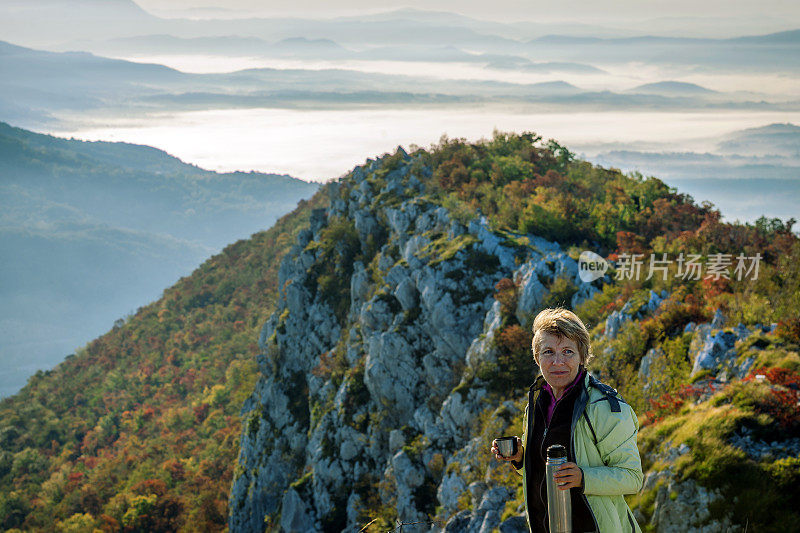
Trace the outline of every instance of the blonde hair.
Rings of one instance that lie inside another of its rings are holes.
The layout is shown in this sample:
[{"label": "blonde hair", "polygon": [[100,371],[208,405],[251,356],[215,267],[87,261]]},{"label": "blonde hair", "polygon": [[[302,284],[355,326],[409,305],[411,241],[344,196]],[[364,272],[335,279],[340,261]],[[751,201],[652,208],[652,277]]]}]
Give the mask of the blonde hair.
[{"label": "blonde hair", "polygon": [[563,308],[547,308],[538,313],[533,322],[533,332],[532,349],[535,361],[539,365],[539,356],[544,333],[549,333],[562,338],[566,337],[576,343],[581,360],[581,364],[586,365],[593,356],[591,351],[590,336],[586,327],[579,317],[573,312]]}]

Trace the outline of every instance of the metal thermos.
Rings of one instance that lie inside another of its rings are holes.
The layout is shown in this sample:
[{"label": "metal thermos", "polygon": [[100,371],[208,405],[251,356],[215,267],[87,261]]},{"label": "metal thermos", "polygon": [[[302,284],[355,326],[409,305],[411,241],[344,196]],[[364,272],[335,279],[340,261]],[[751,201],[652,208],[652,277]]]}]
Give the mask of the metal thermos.
[{"label": "metal thermos", "polygon": [[545,467],[545,474],[547,486],[547,502],[549,525],[550,533],[572,533],[572,515],[570,494],[570,490],[560,490],[557,485],[554,476],[560,466],[567,462],[567,454],[564,446],[557,444],[547,448],[547,459]]}]

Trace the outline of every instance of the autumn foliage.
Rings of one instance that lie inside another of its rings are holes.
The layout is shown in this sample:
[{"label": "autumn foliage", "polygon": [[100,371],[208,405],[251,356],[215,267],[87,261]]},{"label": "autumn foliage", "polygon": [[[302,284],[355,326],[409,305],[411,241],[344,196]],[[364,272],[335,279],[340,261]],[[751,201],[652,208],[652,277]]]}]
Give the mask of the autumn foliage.
[{"label": "autumn foliage", "polygon": [[650,409],[645,412],[648,423],[656,423],[662,420],[667,416],[677,413],[687,402],[697,401],[701,396],[710,394],[721,389],[725,385],[712,382],[706,382],[698,384],[690,384],[684,385],[672,392],[662,394],[658,398],[649,400],[650,405]]},{"label": "autumn foliage", "polygon": [[[311,209],[325,206],[328,191],[323,190],[269,230],[231,245],[163,293],[163,297],[126,318],[51,371],[36,373],[18,395],[0,402],[0,528],[45,531],[221,531],[226,528],[228,495],[236,464],[241,426],[240,409],[256,382],[259,330],[275,308],[280,261],[309,220]],[[444,138],[429,151],[419,150],[413,155],[428,168],[418,176],[425,182],[424,200],[444,204],[454,219],[467,223],[480,215],[512,240],[533,233],[564,246],[583,247],[610,259],[621,253],[692,252],[706,256],[714,252],[761,253],[765,260],[758,284],[731,280],[620,283],[597,297],[589,322],[596,324],[630,300],[652,289],[668,289],[668,300],[622,337],[627,345],[610,346],[612,372],[607,374],[623,390],[625,376],[635,376],[642,356],[652,346],[673,341],[675,354],[685,359],[684,329],[689,322],[707,322],[717,307],[746,323],[778,321],[775,335],[787,343],[800,343],[800,321],[795,317],[800,275],[800,245],[789,221],[762,218],[754,224],[725,223],[710,203],[699,204],[657,179],[598,167],[576,159],[566,148],[528,132],[518,135],[496,132],[493,139],[472,143]],[[493,340],[496,360],[477,370],[477,377],[507,396],[528,387],[536,371],[530,348],[531,332],[515,316],[519,287],[505,277],[494,286],[502,317]],[[317,265],[308,290],[328,302],[339,320],[349,312],[350,274],[361,243],[353,221],[341,218],[321,230]],[[764,369],[774,398],[760,407],[787,427],[797,427],[798,378],[794,370]],[[648,419],[658,421],[718,386],[686,385],[650,401]],[[341,352],[322,353],[314,375],[335,380],[348,370]],[[548,288],[567,302],[576,289],[562,278]],[[369,235],[370,258],[382,246],[385,235]]]},{"label": "autumn foliage", "polygon": [[259,330],[268,317],[277,298],[277,272],[282,256],[296,240],[297,232],[306,225],[311,208],[320,206],[326,195],[318,195],[310,202],[302,201],[295,212],[283,218],[270,230],[233,244],[165,292],[161,299],[137,311],[135,315],[118,321],[113,329],[49,372],[37,372],[19,394],[0,402],[0,529],[17,528],[40,531],[223,531],[227,524],[227,502],[241,434],[240,408],[258,376],[255,360]]},{"label": "autumn foliage", "polygon": [[754,381],[759,376],[771,385],[769,389],[769,395],[765,401],[757,406],[758,410],[767,413],[776,419],[784,429],[796,431],[800,430],[800,390],[800,373],[789,369],[780,367],[752,369],[744,381]]}]

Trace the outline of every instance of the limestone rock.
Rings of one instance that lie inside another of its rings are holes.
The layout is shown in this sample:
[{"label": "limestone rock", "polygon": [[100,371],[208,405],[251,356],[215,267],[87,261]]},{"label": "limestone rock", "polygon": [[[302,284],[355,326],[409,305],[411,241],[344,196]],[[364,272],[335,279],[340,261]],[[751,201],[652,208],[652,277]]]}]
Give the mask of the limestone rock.
[{"label": "limestone rock", "polygon": [[390,431],[389,438],[389,450],[393,453],[395,453],[401,449],[405,444],[405,440],[402,431],[395,429]]},{"label": "limestone rock", "polygon": [[466,486],[463,480],[457,473],[453,472],[445,475],[442,480],[437,490],[437,499],[444,508],[446,513],[450,514],[457,508],[458,500],[462,494],[466,490]]},{"label": "limestone rock", "polygon": [[392,465],[394,468],[394,474],[399,484],[401,484],[409,488],[416,488],[424,481],[424,473],[419,467],[415,466],[407,454],[401,450],[392,457]]},{"label": "limestone rock", "polygon": [[717,329],[722,328],[725,324],[726,319],[720,309],[717,309],[712,320],[711,326],[713,329]]},{"label": "limestone rock", "polygon": [[405,338],[397,333],[391,332],[386,332],[370,336],[368,343],[364,382],[373,398],[399,418],[407,420],[413,416],[415,401],[419,392],[420,376],[416,370],[417,366],[413,353],[414,351]]},{"label": "limestone rock", "polygon": [[482,363],[493,363],[496,359],[494,341],[495,335],[501,324],[502,319],[499,302],[495,301],[492,306],[486,314],[483,323],[483,332],[479,337],[475,338],[466,353],[466,361],[468,366],[473,369],[478,369]]},{"label": "limestone rock", "polygon": [[477,507],[478,511],[496,511],[500,510],[504,507],[506,500],[510,499],[512,495],[509,490],[501,486],[494,487],[486,491],[482,496],[480,503]]},{"label": "limestone rock", "polygon": [[541,257],[538,262],[535,260],[527,262],[515,272],[513,280],[519,288],[516,312],[516,317],[520,324],[527,326],[531,324],[534,317],[532,315],[534,311],[540,306],[541,302],[546,294],[547,290],[539,279],[536,266],[541,262]]},{"label": "limestone rock", "polygon": [[355,311],[359,309],[368,296],[370,287],[369,282],[369,276],[363,264],[359,261],[354,263],[353,274],[350,281],[351,291],[351,310]]},{"label": "limestone rock", "polygon": [[461,444],[468,438],[470,430],[474,421],[474,415],[480,408],[480,402],[486,394],[485,390],[481,388],[466,388],[448,396],[443,403],[440,412],[440,418],[441,422],[455,443]]},{"label": "limestone rock", "polygon": [[482,499],[488,488],[487,484],[481,481],[477,481],[469,484],[468,489],[471,495],[471,501],[473,509],[477,509],[479,506]]},{"label": "limestone rock", "polygon": [[495,509],[490,511],[486,512],[484,516],[480,526],[479,533],[492,533],[498,526],[500,522],[500,517],[499,513]]},{"label": "limestone rock", "polygon": [[650,289],[649,299],[646,305],[647,311],[651,313],[658,309],[662,302],[667,296],[666,289],[660,294]]},{"label": "limestone rock", "polygon": [[464,510],[451,517],[450,519],[446,524],[444,530],[445,533],[462,533],[467,530],[472,518],[472,514],[470,511]]},{"label": "limestone rock", "polygon": [[[473,482],[468,486],[472,496],[473,511],[462,511],[451,518],[446,525],[444,531],[475,533],[490,533],[500,526],[500,517],[505,503],[511,496],[510,491],[503,487],[488,488],[484,482]],[[513,528],[513,523],[505,525],[506,529]]]},{"label": "limestone rock", "polygon": [[523,516],[513,516],[504,521],[499,525],[499,529],[500,533],[528,533],[527,519]]},{"label": "limestone rock", "polygon": [[571,307],[575,308],[585,301],[592,298],[599,291],[592,283],[585,283],[578,279],[577,282],[578,289],[572,297],[570,303]]},{"label": "limestone rock", "polygon": [[281,509],[281,528],[287,533],[306,533],[318,529],[312,517],[308,505],[303,501],[295,490],[290,488],[283,497]]},{"label": "limestone rock", "polygon": [[794,437],[778,441],[768,442],[754,437],[751,430],[744,425],[735,432],[729,440],[730,444],[743,450],[748,456],[757,461],[762,461],[779,459],[800,456],[800,438]]},{"label": "limestone rock", "polygon": [[616,338],[622,326],[627,322],[631,320],[631,316],[623,312],[623,310],[617,310],[619,311],[614,311],[606,318],[605,332],[605,336],[610,339]]},{"label": "limestone rock", "polygon": [[694,355],[692,376],[703,370],[707,370],[718,376],[742,378],[746,375],[755,359],[749,358],[737,364],[737,354],[735,348],[738,341],[744,340],[759,329],[755,327],[752,331],[740,323],[736,328],[728,328],[724,330],[715,330],[713,321],[712,324],[702,324],[696,327],[690,350]]},{"label": "limestone rock", "polygon": [[419,296],[415,285],[411,279],[407,278],[400,281],[393,294],[400,304],[405,312],[417,308],[419,301]]},{"label": "limestone rock", "polygon": [[695,531],[705,533],[714,533],[735,532],[742,531],[740,526],[731,524],[730,518],[724,517],[720,520],[712,520],[708,507],[724,496],[717,490],[710,491],[698,485],[691,479],[679,482],[668,476],[667,483],[659,487],[651,523],[657,531],[665,533],[676,533],[688,531]]}]

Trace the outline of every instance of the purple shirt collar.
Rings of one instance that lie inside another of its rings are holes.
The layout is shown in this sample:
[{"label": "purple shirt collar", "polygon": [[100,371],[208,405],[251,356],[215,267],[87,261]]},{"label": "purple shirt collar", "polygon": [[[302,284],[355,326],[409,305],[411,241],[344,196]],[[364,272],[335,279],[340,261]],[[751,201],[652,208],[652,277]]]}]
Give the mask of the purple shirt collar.
[{"label": "purple shirt collar", "polygon": [[547,391],[551,400],[548,405],[546,415],[546,424],[549,426],[557,402],[567,394],[573,386],[582,379],[586,372],[584,368],[581,368],[576,377],[571,384],[567,386],[559,399],[555,398],[553,391],[550,385],[546,381],[542,388]]}]

